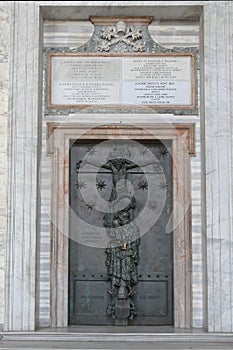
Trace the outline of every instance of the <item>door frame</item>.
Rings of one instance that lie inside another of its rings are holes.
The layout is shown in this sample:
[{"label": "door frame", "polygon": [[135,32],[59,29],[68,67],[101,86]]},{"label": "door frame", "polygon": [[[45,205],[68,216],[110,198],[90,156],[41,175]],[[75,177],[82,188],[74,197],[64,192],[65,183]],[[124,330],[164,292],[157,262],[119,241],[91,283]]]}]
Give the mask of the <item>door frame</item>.
[{"label": "door frame", "polygon": [[[107,123],[100,126],[97,122],[88,123],[74,118],[71,122],[47,123],[47,154],[51,156],[52,175],[51,214],[51,267],[50,288],[51,292],[50,307],[51,327],[68,327],[68,279],[69,215],[69,151],[71,142],[78,139],[99,140],[113,139],[154,140],[171,140],[172,144],[173,170],[173,213],[172,217],[173,225],[173,256],[174,268],[173,286],[174,328],[191,328],[192,311],[191,304],[192,300],[191,291],[191,180],[190,157],[195,155],[195,123],[180,124],[176,123],[161,122],[139,123],[133,125],[120,123],[119,124]],[[142,118],[146,120],[146,115]]]}]

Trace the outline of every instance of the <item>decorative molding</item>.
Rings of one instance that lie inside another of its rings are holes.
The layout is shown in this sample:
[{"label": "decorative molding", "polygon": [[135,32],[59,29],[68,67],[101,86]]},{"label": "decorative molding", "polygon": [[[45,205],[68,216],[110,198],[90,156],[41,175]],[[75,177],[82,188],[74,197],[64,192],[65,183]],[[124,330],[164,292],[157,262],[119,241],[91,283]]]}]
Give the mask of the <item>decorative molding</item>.
[{"label": "decorative molding", "polygon": [[132,17],[128,16],[108,16],[110,17],[104,16],[90,16],[89,19],[95,26],[100,25],[100,26],[115,25],[119,22],[122,21],[126,23],[128,25],[144,25],[144,26],[148,25],[153,21],[154,17],[152,16]]},{"label": "decorative molding", "polygon": [[185,138],[185,142],[187,147],[189,151],[190,156],[196,156],[195,145],[196,136],[195,127],[195,123],[191,123],[193,124],[187,124],[187,126],[184,124],[173,124],[178,134],[183,136]]},{"label": "decorative molding", "polygon": [[[115,138],[114,135],[113,130],[118,131],[119,134],[124,135],[129,135],[129,129],[139,140],[140,136],[144,139],[149,139],[154,135],[154,131],[159,134],[162,139],[164,139],[168,132],[174,137],[182,136],[184,142],[187,147],[190,156],[196,156],[195,147],[195,123],[168,123],[164,124],[160,122],[151,123],[142,123],[136,122],[133,126],[129,124],[115,124],[105,125],[99,126],[99,123],[95,122],[88,122],[90,121],[84,123],[80,122],[80,117],[76,122],[74,117],[70,123],[62,122],[47,122],[47,151],[48,155],[52,155],[55,149],[54,146],[54,142],[55,140],[54,135],[59,129],[66,130],[72,130],[78,127],[80,131],[79,139],[89,138],[89,131],[91,128],[92,139],[108,139]],[[84,119],[89,115],[83,115]],[[153,130],[152,134],[150,136],[150,130]],[[110,114],[107,115],[111,118]],[[124,118],[124,115],[121,116]],[[170,131],[173,130],[173,133]],[[146,120],[146,114],[145,117]]]},{"label": "decorative molding", "polygon": [[[97,140],[116,139],[151,140],[171,140],[173,152],[173,189],[174,259],[174,326],[180,328],[184,327],[188,329],[191,325],[191,269],[190,210],[190,153],[194,152],[193,147],[194,141],[187,142],[187,138],[194,138],[194,124],[184,124],[183,129],[179,124],[178,133],[175,125],[153,123],[137,127],[128,125],[108,125],[102,126],[74,123],[64,123],[58,124],[48,123],[48,152],[52,157],[53,170],[52,207],[51,222],[53,222],[51,236],[52,243],[51,256],[51,323],[53,327],[68,327],[68,272],[69,210],[69,152],[70,142],[79,139]],[[60,290],[59,285],[63,286],[62,291]]]}]

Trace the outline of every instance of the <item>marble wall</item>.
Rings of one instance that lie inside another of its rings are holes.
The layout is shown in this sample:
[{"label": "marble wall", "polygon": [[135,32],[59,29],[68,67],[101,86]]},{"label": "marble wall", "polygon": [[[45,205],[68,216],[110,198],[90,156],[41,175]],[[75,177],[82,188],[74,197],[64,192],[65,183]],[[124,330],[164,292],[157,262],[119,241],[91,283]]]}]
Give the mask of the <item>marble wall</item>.
[{"label": "marble wall", "polygon": [[6,228],[7,222],[6,214],[7,212],[7,163],[7,132],[8,110],[8,97],[9,75],[9,60],[10,38],[10,16],[11,6],[10,2],[1,1],[0,4],[0,75],[0,324],[4,323],[3,322],[4,298],[4,289],[5,251]]}]

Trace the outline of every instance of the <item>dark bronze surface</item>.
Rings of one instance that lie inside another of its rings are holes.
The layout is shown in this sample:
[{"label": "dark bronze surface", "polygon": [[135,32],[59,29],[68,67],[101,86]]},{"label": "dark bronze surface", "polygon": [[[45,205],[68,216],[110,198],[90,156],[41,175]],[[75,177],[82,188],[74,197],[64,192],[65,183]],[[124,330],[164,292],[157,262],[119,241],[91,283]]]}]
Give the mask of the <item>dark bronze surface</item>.
[{"label": "dark bronze surface", "polygon": [[[163,169],[165,180],[158,183],[157,190],[152,194],[153,199],[147,202],[148,190],[148,179],[155,174],[143,171],[132,162],[121,158],[106,162],[99,170],[96,177],[96,187],[101,197],[107,201],[116,203],[116,184],[119,179],[127,178],[133,185],[133,195],[128,205],[122,210],[114,210],[113,214],[106,213],[96,210],[96,203],[92,200],[87,201],[82,198],[82,189],[89,187],[88,173],[82,181],[77,180],[77,171],[82,171],[81,162],[86,153],[92,152],[94,163],[96,143],[76,143],[71,147],[70,158],[70,202],[71,210],[84,221],[91,225],[96,225],[96,235],[85,232],[86,237],[90,240],[90,245],[98,238],[98,228],[105,229],[108,234],[109,240],[105,247],[98,248],[85,244],[81,244],[74,237],[79,228],[71,215],[70,220],[69,273],[69,322],[72,326],[76,324],[123,325],[171,325],[173,321],[173,305],[172,288],[173,270],[172,233],[166,233],[166,226],[172,210],[172,161],[170,143],[166,141],[165,145],[157,141],[145,144],[145,147],[153,153]],[[146,204],[150,211],[155,214],[158,206],[159,190],[166,194],[166,201],[163,209],[157,221],[148,232],[140,237],[140,233],[134,219],[142,212]],[[122,187],[122,197],[126,193]]]}]

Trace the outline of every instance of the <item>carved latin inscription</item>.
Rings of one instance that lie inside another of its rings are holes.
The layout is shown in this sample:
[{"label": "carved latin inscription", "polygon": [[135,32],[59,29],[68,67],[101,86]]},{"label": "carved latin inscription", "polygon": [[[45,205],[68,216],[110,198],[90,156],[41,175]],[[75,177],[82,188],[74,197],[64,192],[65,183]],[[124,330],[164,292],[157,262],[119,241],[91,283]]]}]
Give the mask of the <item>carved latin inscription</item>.
[{"label": "carved latin inscription", "polygon": [[138,57],[134,55],[118,55],[110,56],[106,54],[85,55],[75,54],[49,54],[49,61],[48,88],[48,107],[73,108],[77,108],[94,105],[113,105],[117,106],[132,105],[165,108],[172,108],[176,107],[189,108],[195,107],[194,60],[193,54],[142,54]]}]

